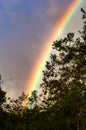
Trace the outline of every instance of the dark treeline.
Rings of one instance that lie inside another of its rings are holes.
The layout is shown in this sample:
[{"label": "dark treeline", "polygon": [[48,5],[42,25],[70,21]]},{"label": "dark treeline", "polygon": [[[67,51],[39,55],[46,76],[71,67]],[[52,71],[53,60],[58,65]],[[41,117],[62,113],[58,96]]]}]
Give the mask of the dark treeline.
[{"label": "dark treeline", "polygon": [[[21,96],[14,100],[10,98],[7,99],[6,94],[2,89],[0,85],[0,130],[86,130],[86,13],[85,9],[81,8],[82,15],[83,27],[81,31],[79,31],[78,36],[79,37],[74,37],[74,33],[68,33],[66,37],[53,43],[53,49],[55,49],[55,53],[51,54],[50,59],[51,60],[46,62],[46,68],[44,72],[43,70],[43,80],[41,85],[40,86],[40,93],[36,91],[33,92],[31,97],[28,99],[29,105],[30,106],[23,107],[22,104],[27,97],[23,92]],[[1,76],[0,78],[0,84],[1,82]]]}]

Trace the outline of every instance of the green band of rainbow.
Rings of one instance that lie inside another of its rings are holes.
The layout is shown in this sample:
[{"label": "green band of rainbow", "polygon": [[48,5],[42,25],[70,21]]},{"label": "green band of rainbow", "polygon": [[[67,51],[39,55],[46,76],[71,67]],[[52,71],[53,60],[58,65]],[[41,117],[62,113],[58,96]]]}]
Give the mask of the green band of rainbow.
[{"label": "green band of rainbow", "polygon": [[[72,2],[67,9],[64,14],[60,19],[55,28],[54,32],[52,32],[53,36],[52,34],[51,38],[48,38],[50,39],[46,42],[42,52],[41,53],[39,58],[38,56],[38,59],[36,63],[35,67],[34,67],[29,79],[28,80],[28,81],[26,88],[26,92],[24,93],[29,93],[28,97],[32,96],[31,95],[31,93],[35,88],[36,90],[37,83],[39,82],[40,76],[42,72],[45,65],[45,63],[49,56],[52,48],[52,44],[51,44],[53,41],[58,39],[61,35],[67,25],[73,16],[77,9],[78,8],[79,8],[83,1],[84,0],[72,0]],[[28,100],[27,101],[26,99],[25,104],[28,104]]]}]

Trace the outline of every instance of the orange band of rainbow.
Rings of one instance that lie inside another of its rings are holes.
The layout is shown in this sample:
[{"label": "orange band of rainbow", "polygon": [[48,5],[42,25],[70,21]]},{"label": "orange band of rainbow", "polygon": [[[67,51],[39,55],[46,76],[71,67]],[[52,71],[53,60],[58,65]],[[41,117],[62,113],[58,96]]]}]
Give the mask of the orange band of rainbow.
[{"label": "orange band of rainbow", "polygon": [[[50,44],[54,41],[52,40],[57,40],[61,35],[63,31],[71,19],[73,15],[77,9],[82,4],[83,0],[72,0],[72,2],[64,13],[64,15],[62,16],[57,24],[57,26],[55,28],[54,32],[51,33],[53,34],[50,39],[49,37],[49,41],[46,42],[42,52],[41,53],[39,58],[38,56],[38,59],[36,63],[35,67],[34,67],[29,79],[28,78],[28,82],[27,84],[25,93],[26,93],[30,94],[27,96],[30,97],[33,90],[36,89],[37,83],[39,82],[40,76],[42,72],[45,65],[46,61],[48,58],[50,54],[52,48],[52,44]],[[28,99],[26,102],[25,100],[25,104],[28,104]]]}]

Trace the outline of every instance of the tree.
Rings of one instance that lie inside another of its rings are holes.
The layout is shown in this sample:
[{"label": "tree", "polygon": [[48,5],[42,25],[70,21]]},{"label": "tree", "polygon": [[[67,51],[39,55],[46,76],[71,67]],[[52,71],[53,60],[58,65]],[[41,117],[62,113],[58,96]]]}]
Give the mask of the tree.
[{"label": "tree", "polygon": [[[84,19],[84,23],[82,31],[79,31],[79,36],[76,38],[74,37],[74,33],[68,33],[66,38],[60,40],[56,40],[53,44],[53,49],[55,49],[56,54],[51,54],[50,59],[50,61],[46,62],[46,69],[47,70],[43,71],[43,82],[41,85],[42,90],[44,99],[42,101],[42,106],[45,108],[42,108],[46,111],[51,111],[52,118],[55,117],[54,119],[58,117],[57,122],[57,126],[59,121],[60,124],[58,129],[79,130],[85,130],[86,128],[86,12],[85,10],[81,8],[82,16],[83,21]],[[62,125],[63,123],[65,127],[63,128],[62,129]]]},{"label": "tree", "polygon": [[2,79],[0,74],[0,108],[1,108],[3,103],[6,101],[6,96],[5,98],[6,92],[3,91],[1,87]]},{"label": "tree", "polygon": [[24,92],[20,95],[22,96],[19,96],[19,97],[15,99],[10,99],[12,98],[8,97],[8,101],[7,102],[4,106],[5,110],[10,113],[13,113],[17,115],[19,114],[20,115],[24,112],[22,111],[26,108],[23,106],[23,104],[27,98],[27,94],[26,96]]}]

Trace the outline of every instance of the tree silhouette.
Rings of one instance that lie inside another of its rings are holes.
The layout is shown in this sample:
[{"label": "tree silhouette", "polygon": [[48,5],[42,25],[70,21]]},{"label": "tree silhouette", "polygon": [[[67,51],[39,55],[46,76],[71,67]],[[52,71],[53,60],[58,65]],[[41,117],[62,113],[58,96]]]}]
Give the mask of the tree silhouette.
[{"label": "tree silhouette", "polygon": [[81,9],[82,13],[82,18],[84,21],[84,23],[82,31],[79,31],[79,35],[76,39],[74,36],[74,33],[68,33],[66,38],[60,40],[56,40],[53,44],[53,49],[55,49],[56,54],[51,54],[50,59],[50,61],[46,62],[46,69],[47,70],[43,71],[43,82],[41,86],[43,91],[44,99],[42,103],[43,105],[44,103],[44,110],[49,111],[51,111],[51,117],[52,119],[54,115],[54,120],[56,119],[56,115],[58,117],[56,126],[58,125],[58,121],[60,123],[62,122],[58,129],[84,130],[86,129],[86,13],[84,9]]}]

